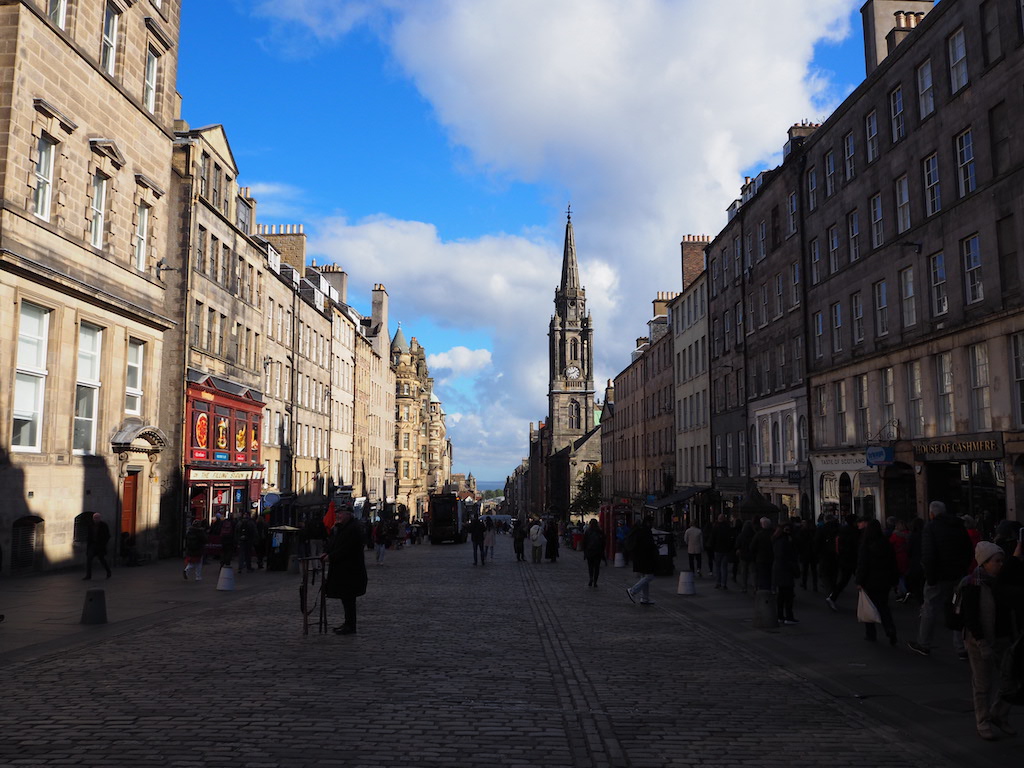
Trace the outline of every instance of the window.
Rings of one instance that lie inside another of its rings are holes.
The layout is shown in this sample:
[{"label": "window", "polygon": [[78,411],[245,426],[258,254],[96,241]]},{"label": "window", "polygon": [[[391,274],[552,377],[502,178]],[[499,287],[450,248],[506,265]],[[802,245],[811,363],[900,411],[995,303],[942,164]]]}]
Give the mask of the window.
[{"label": "window", "polygon": [[77,376],[72,447],[74,452],[90,454],[95,452],[95,445],[100,377],[101,329],[82,322],[79,328]]},{"label": "window", "polygon": [[807,181],[808,207],[809,211],[814,211],[817,206],[817,177],[816,168],[813,167],[808,170],[806,175]]},{"label": "window", "polygon": [[783,314],[784,306],[784,296],[783,277],[781,273],[775,275],[775,316],[779,317]]},{"label": "window", "polygon": [[972,131],[968,129],[955,138],[958,174],[958,186],[959,196],[963,197],[975,190],[976,186],[976,179]]},{"label": "window", "polygon": [[924,435],[924,415],[921,362],[914,361],[907,364],[906,368],[908,389],[908,397],[909,429],[911,437],[920,437]]},{"label": "window", "polygon": [[923,175],[925,191],[926,213],[929,217],[941,210],[941,197],[939,181],[938,155],[934,153],[924,159],[923,164]]},{"label": "window", "polygon": [[831,316],[832,344],[832,351],[834,354],[842,351],[842,316],[841,303],[837,302],[831,305],[830,312]]},{"label": "window", "polygon": [[1002,53],[999,31],[998,11],[993,0],[984,0],[980,7],[984,64],[987,66],[1001,57]]},{"label": "window", "polygon": [[1014,397],[1016,408],[1015,416],[1017,426],[1024,424],[1024,332],[1013,333],[1011,338],[1012,344],[1014,387]]},{"label": "window", "polygon": [[824,155],[825,179],[826,184],[825,189],[826,197],[831,197],[835,192],[835,161],[834,152],[831,150]]},{"label": "window", "polygon": [[16,451],[39,451],[41,447],[41,425],[44,393],[47,374],[48,310],[23,301],[20,305],[15,389],[13,407],[13,422],[12,449]]},{"label": "window", "polygon": [[877,159],[879,153],[878,146],[878,138],[877,115],[875,111],[871,111],[865,118],[865,130],[867,153],[867,162],[870,163]]},{"label": "window", "polygon": [[864,342],[864,337],[863,306],[862,295],[859,291],[851,295],[852,340],[854,345]]},{"label": "window", "polygon": [[758,223],[758,261],[763,260],[767,254],[767,227],[766,222],[763,220]]},{"label": "window", "polygon": [[827,231],[829,255],[829,267],[830,273],[834,273],[838,271],[840,267],[839,260],[839,237],[837,225],[831,225]]},{"label": "window", "polygon": [[989,110],[990,142],[993,174],[997,176],[1007,171],[1012,163],[1010,148],[1011,132],[1011,120],[1008,114],[1008,108],[1004,100]]},{"label": "window", "polygon": [[951,90],[954,94],[963,88],[968,84],[968,75],[965,34],[962,26],[952,34],[947,40]]},{"label": "window", "polygon": [[814,387],[814,405],[815,431],[817,440],[823,440],[826,433],[827,405],[826,389],[824,385]]},{"label": "window", "polygon": [[55,24],[59,29],[66,29],[66,22],[67,0],[48,0],[47,14],[51,22]]},{"label": "window", "polygon": [[869,203],[871,220],[871,239],[873,248],[877,248],[881,246],[884,241],[883,212],[880,193],[872,196]]},{"label": "window", "polygon": [[846,416],[846,400],[845,381],[834,382],[835,421],[835,441],[837,445],[845,445],[849,439],[849,434]]},{"label": "window", "polygon": [[733,433],[727,433],[726,438],[725,467],[726,473],[729,477],[733,475],[733,457],[734,453],[733,448]]},{"label": "window", "polygon": [[767,284],[762,284],[759,291],[760,297],[759,327],[767,324],[768,320],[768,289]]},{"label": "window", "polygon": [[986,345],[981,343],[969,346],[971,392],[970,396],[971,406],[971,423],[973,431],[987,431],[991,429],[991,413],[988,358]]},{"label": "window", "polygon": [[887,293],[887,289],[886,280],[875,282],[873,288],[874,307],[875,317],[875,336],[884,336],[888,334]]},{"label": "window", "polygon": [[736,279],[740,277],[742,272],[742,251],[741,240],[739,236],[733,238],[733,254]]},{"label": "window", "polygon": [[102,70],[108,74],[113,75],[116,63],[119,12],[112,4],[108,3],[105,10],[102,34],[100,64]]},{"label": "window", "polygon": [[936,364],[938,395],[938,428],[941,433],[952,433],[954,428],[953,374],[952,361],[952,355],[949,351],[936,355]]},{"label": "window", "polygon": [[102,248],[104,244],[106,199],[108,178],[99,172],[95,172],[92,178],[92,188],[90,234],[90,244],[96,248]]},{"label": "window", "polygon": [[897,233],[902,233],[909,229],[911,225],[911,219],[909,189],[908,177],[905,175],[896,180],[895,185],[896,213]]},{"label": "window", "polygon": [[905,137],[905,130],[904,109],[902,88],[901,86],[890,92],[890,111],[892,138],[894,144]]},{"label": "window", "polygon": [[134,248],[134,256],[135,268],[140,271],[145,271],[147,267],[148,234],[149,228],[150,206],[145,203],[139,203],[137,210],[137,218]]},{"label": "window", "polygon": [[902,320],[904,327],[913,327],[916,323],[916,300],[914,288],[913,268],[909,267],[899,272],[899,278],[901,301]]},{"label": "window", "polygon": [[804,339],[802,335],[798,335],[793,339],[792,344],[793,376],[793,382],[798,383],[801,379],[803,374],[802,365]]},{"label": "window", "polygon": [[746,436],[745,430],[741,430],[737,433],[738,451],[738,467],[740,475],[745,475],[747,471],[747,459]]},{"label": "window", "polygon": [[222,168],[215,162],[213,165],[212,196],[211,200],[214,207],[220,209],[221,205],[223,178]]},{"label": "window", "polygon": [[790,276],[791,292],[791,306],[798,306],[801,300],[800,279],[800,266],[799,262],[793,262],[790,266],[789,272]]},{"label": "window", "polygon": [[743,329],[743,306],[742,301],[737,301],[734,306],[734,312],[736,324],[735,327],[735,341],[736,345],[740,345],[742,343],[744,330]]},{"label": "window", "polygon": [[131,338],[128,345],[126,371],[126,384],[125,413],[140,415],[142,411],[144,348],[143,342]]},{"label": "window", "polygon": [[854,378],[855,390],[856,418],[856,439],[858,443],[866,443],[870,436],[870,421],[868,387],[868,377],[866,373]]},{"label": "window", "polygon": [[960,242],[964,276],[965,297],[966,303],[970,304],[982,301],[984,297],[982,278],[979,238],[976,233]]},{"label": "window", "polygon": [[821,311],[813,314],[814,330],[814,350],[815,358],[819,358],[823,357],[823,347],[822,343],[823,333],[823,319]]},{"label": "window", "polygon": [[855,145],[853,133],[849,132],[843,137],[844,159],[844,172],[846,181],[853,179],[855,175]]},{"label": "window", "polygon": [[723,329],[724,350],[729,351],[732,340],[733,327],[732,322],[732,314],[731,310],[727,310],[724,312]]},{"label": "window", "polygon": [[204,197],[209,197],[209,180],[211,159],[209,153],[202,152],[199,167],[199,194]]},{"label": "window", "polygon": [[788,196],[788,234],[795,234],[797,230],[798,203],[797,194],[794,192]]},{"label": "window", "polygon": [[711,268],[711,296],[716,297],[718,293],[719,269],[719,263],[717,259],[712,259],[710,264]]},{"label": "window", "polygon": [[156,110],[156,100],[158,69],[158,62],[159,58],[156,52],[152,48],[148,48],[145,68],[143,98],[143,103],[147,111],[154,114]]},{"label": "window", "polygon": [[811,269],[811,277],[812,285],[816,285],[821,281],[820,268],[820,253],[819,240],[816,238],[810,241]]},{"label": "window", "polygon": [[49,221],[51,214],[51,204],[53,188],[54,168],[55,142],[45,136],[41,136],[37,144],[37,157],[35,167],[36,185],[33,198],[35,215],[44,220]]},{"label": "window", "polygon": [[917,79],[919,102],[919,113],[922,120],[933,113],[935,109],[933,79],[930,58],[917,67]]},{"label": "window", "polygon": [[849,249],[849,258],[851,262],[856,261],[860,258],[859,237],[859,215],[857,210],[853,210],[847,216],[848,245]]},{"label": "window", "polygon": [[883,430],[888,434],[883,437],[895,438],[895,430],[890,427],[893,423],[895,419],[895,397],[894,370],[891,366],[881,369],[881,394],[882,404],[881,417]]},{"label": "window", "polygon": [[929,262],[931,282],[931,304],[933,316],[942,316],[948,311],[948,302],[946,288],[946,273],[944,265],[944,254],[940,252],[929,257]]}]

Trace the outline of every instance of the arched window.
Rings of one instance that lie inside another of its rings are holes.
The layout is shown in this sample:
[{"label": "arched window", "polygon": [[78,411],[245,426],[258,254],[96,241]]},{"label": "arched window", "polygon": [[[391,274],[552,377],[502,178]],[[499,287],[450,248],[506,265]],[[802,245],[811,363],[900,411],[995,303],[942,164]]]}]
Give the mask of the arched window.
[{"label": "arched window", "polygon": [[579,343],[577,339],[573,338],[570,342],[570,352],[569,357],[570,361],[579,361]]},{"label": "arched window", "polygon": [[793,426],[794,426],[793,414],[787,414],[784,421],[783,436],[783,445],[784,461],[787,463],[793,463],[796,459],[795,438]]},{"label": "arched window", "polygon": [[569,406],[569,429],[581,429],[581,409],[578,401],[572,400]]}]

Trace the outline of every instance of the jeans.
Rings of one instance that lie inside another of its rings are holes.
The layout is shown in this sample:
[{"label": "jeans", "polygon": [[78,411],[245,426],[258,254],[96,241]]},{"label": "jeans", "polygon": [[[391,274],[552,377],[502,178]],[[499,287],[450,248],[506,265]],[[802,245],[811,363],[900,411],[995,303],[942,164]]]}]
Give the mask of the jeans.
[{"label": "jeans", "polygon": [[386,550],[386,544],[380,543],[375,545],[376,555],[376,563],[379,565],[383,564],[384,559]]},{"label": "jeans", "polygon": [[654,578],[654,574],[644,574],[638,582],[631,587],[628,590],[631,595],[635,595],[639,592],[641,595],[641,603],[649,602],[649,584]]},{"label": "jeans", "polygon": [[1015,688],[1012,677],[1004,677],[1002,673],[1002,660],[1010,645],[1005,639],[999,638],[991,644],[974,638],[968,630],[964,634],[964,642],[969,659],[971,669],[973,701],[977,726],[997,720],[1005,721],[1011,706],[1002,699],[1002,694],[1012,692]]},{"label": "jeans", "polygon": [[724,589],[727,588],[728,577],[729,573],[728,560],[729,554],[724,552],[715,552],[714,557],[714,573],[717,585]]},{"label": "jeans", "polygon": [[[922,647],[929,648],[932,642],[936,623],[944,621],[944,615],[945,605],[951,600],[953,592],[958,582],[954,580],[940,582],[934,585],[928,584],[924,587],[923,598],[923,603],[920,610],[920,618],[917,641]],[[963,646],[960,632],[954,632],[954,648],[959,651]]]},{"label": "jeans", "polygon": [[485,563],[486,555],[486,548],[482,542],[473,542],[473,552],[474,564],[477,564],[478,558],[478,551],[479,553],[479,559],[481,564]]},{"label": "jeans", "polygon": [[699,553],[688,553],[689,563],[689,570],[694,573],[699,573],[702,565],[702,555]]},{"label": "jeans", "polygon": [[532,563],[541,563],[542,561],[543,548],[543,544],[539,546],[532,546]]},{"label": "jeans", "polygon": [[194,558],[189,558],[184,570],[186,578],[188,577],[190,571],[194,571],[196,581],[202,580],[203,559],[201,555]]},{"label": "jeans", "polygon": [[588,567],[589,579],[590,579],[588,583],[596,587],[600,570],[602,558],[600,555],[596,557],[590,557],[586,558]]},{"label": "jeans", "polygon": [[252,557],[252,548],[250,542],[247,540],[242,540],[239,544],[239,554],[238,571],[241,572],[243,568],[250,571],[253,570],[251,561]]}]

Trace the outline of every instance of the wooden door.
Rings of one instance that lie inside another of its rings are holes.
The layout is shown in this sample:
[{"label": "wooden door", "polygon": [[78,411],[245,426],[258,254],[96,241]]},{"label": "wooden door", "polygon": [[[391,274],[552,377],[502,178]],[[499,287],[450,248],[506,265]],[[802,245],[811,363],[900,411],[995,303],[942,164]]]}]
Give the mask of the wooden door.
[{"label": "wooden door", "polygon": [[136,533],[139,471],[129,471],[124,480],[120,531],[134,537]]}]

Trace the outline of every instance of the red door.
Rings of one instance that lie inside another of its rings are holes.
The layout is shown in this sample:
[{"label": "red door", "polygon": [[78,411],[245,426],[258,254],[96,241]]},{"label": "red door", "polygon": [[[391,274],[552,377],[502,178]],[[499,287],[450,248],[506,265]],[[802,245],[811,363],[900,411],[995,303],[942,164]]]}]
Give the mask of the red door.
[{"label": "red door", "polygon": [[134,537],[136,533],[137,507],[139,472],[135,471],[128,473],[124,480],[120,531]]}]

